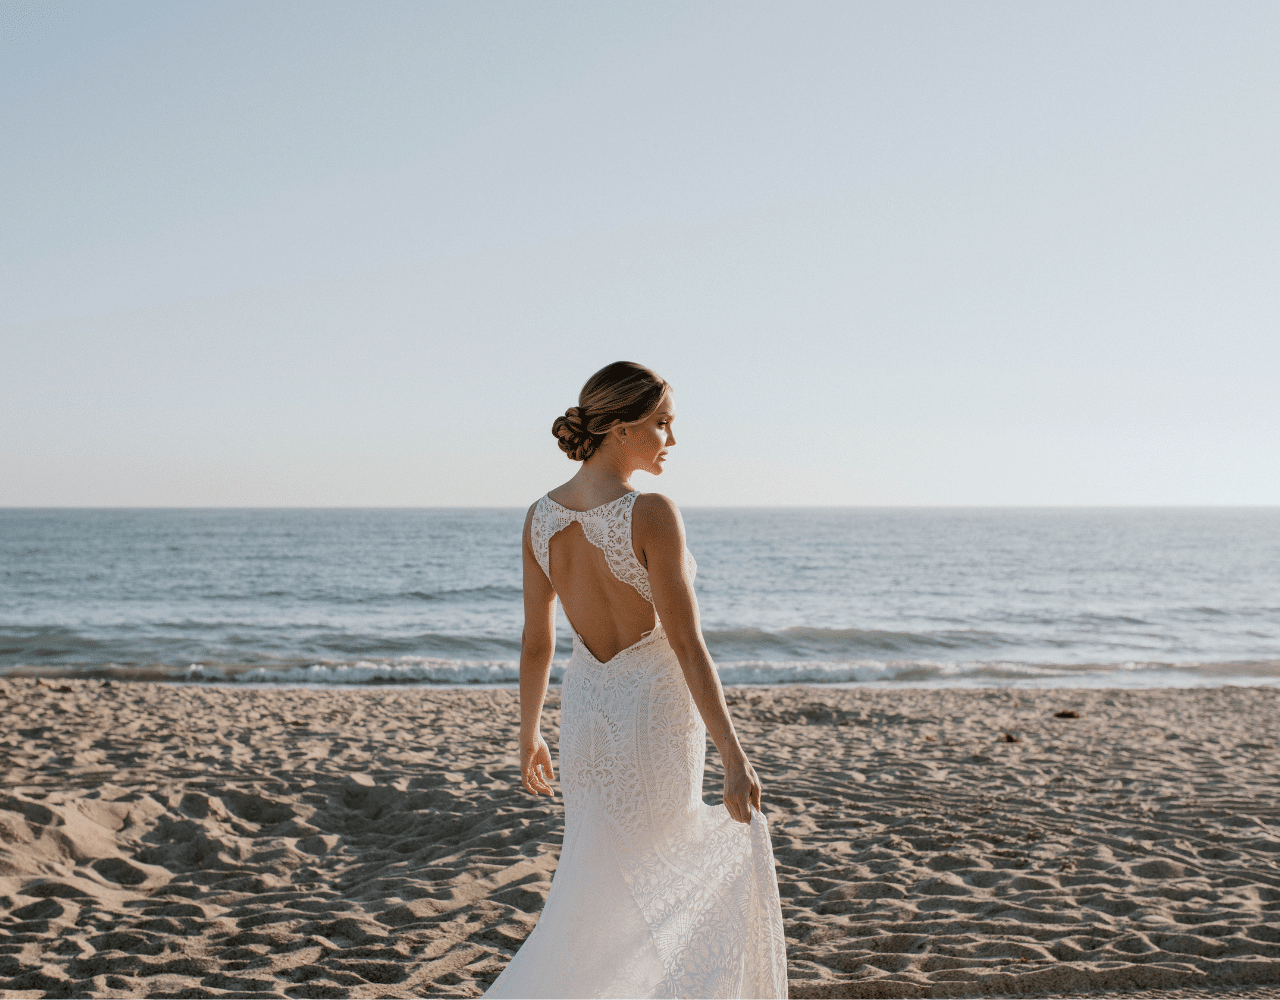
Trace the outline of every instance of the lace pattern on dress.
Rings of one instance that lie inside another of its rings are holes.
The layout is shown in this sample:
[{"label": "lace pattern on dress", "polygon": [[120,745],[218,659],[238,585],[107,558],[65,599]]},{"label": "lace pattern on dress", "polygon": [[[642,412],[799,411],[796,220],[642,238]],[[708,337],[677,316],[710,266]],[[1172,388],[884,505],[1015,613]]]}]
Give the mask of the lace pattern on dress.
[{"label": "lace pattern on dress", "polygon": [[[613,501],[585,511],[570,510],[544,495],[536,504],[530,528],[531,543],[535,557],[549,581],[549,545],[552,537],[575,521],[582,525],[585,538],[604,553],[609,569],[619,581],[631,585],[647,602],[652,603],[652,594],[647,570],[636,557],[632,537],[632,515],[635,502],[640,495],[638,491],[633,491]],[[696,564],[687,549],[685,553],[686,567],[691,576],[696,572]]]},{"label": "lace pattern on dress", "polygon": [[[755,811],[749,826],[734,822],[723,805],[711,806],[702,801],[707,732],[664,629],[659,622],[652,633],[602,664],[577,640],[562,686],[559,768],[565,811],[564,847],[537,927],[487,994],[493,997],[785,997],[787,993],[785,938],[766,817]],[[545,573],[550,537],[577,519],[588,538],[604,551],[612,571],[649,600],[649,577],[634,555],[629,537],[635,492],[589,512],[573,512],[545,498],[536,507],[531,529],[533,550]],[[564,942],[592,941],[603,960],[566,954]]]},{"label": "lace pattern on dress", "polygon": [[[614,840],[616,863],[649,929],[658,960],[646,996],[756,997],[785,995],[785,949],[767,823],[758,812],[748,828],[732,820],[723,806],[711,807],[701,801],[707,734],[664,632],[658,629],[652,641],[625,651],[607,664],[597,663],[578,646],[564,681],[560,760],[566,812],[566,844],[579,816],[606,823]],[[607,919],[602,911],[582,917],[596,923]]]}]

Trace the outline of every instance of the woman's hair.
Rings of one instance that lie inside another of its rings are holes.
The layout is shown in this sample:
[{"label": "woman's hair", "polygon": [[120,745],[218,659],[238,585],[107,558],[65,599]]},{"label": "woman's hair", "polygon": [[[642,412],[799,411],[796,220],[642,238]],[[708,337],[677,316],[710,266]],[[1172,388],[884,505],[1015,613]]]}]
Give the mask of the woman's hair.
[{"label": "woman's hair", "polygon": [[612,426],[641,420],[655,409],[669,385],[652,370],[638,363],[621,361],[610,364],[589,378],[580,393],[578,406],[571,407],[553,422],[552,431],[558,440],[558,446],[574,461],[584,461],[594,453]]}]

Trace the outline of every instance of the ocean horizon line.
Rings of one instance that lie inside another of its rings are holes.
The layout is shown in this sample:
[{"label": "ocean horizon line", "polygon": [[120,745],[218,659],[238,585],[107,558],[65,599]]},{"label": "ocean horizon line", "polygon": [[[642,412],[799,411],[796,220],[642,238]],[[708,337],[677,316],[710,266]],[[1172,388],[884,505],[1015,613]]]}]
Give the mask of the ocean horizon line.
[{"label": "ocean horizon line", "polygon": [[[695,504],[680,504],[683,510],[734,510],[753,511],[772,510],[837,511],[858,510],[881,511],[924,510],[930,511],[1031,510],[1065,510],[1098,511],[1126,510],[1215,511],[1233,510],[1246,511],[1280,510],[1280,504],[1173,504],[1151,503],[1116,504],[732,504]],[[467,510],[512,511],[525,509],[526,504],[328,505],[0,505],[0,511],[307,511],[452,511]]]}]

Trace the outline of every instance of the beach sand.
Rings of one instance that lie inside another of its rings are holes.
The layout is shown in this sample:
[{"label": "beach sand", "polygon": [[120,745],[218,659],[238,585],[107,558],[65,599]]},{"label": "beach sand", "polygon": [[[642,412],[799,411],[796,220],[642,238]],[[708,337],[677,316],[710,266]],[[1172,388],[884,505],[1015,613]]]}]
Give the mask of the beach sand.
[{"label": "beach sand", "polygon": [[[9,679],[0,682],[0,992],[26,996],[476,996],[496,976],[536,921],[555,867],[563,818],[560,802],[531,798],[518,783],[514,690],[272,689]],[[1280,690],[1262,688],[1142,691],[862,690],[791,687],[730,690],[741,733],[765,784],[786,922],[792,997],[1095,994],[1280,996]],[[553,689],[545,729],[554,751],[559,702]],[[712,752],[706,795],[714,802],[719,772]]]}]

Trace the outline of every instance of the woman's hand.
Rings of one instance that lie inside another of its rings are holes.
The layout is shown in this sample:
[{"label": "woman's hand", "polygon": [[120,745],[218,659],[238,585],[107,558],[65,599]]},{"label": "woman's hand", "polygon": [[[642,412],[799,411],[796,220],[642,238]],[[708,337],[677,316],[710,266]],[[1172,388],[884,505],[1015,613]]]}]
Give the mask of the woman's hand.
[{"label": "woman's hand", "polygon": [[538,735],[531,741],[521,740],[521,771],[523,784],[527,791],[535,795],[542,794],[553,796],[554,792],[548,781],[555,779],[549,749],[542,737]]},{"label": "woman's hand", "polygon": [[759,811],[761,799],[761,785],[752,766],[743,753],[735,759],[725,762],[724,793],[724,803],[731,817],[740,822],[749,823],[751,807]]}]

